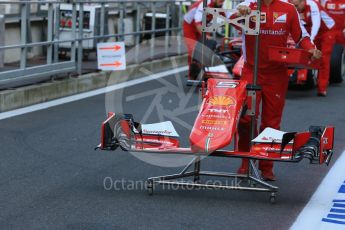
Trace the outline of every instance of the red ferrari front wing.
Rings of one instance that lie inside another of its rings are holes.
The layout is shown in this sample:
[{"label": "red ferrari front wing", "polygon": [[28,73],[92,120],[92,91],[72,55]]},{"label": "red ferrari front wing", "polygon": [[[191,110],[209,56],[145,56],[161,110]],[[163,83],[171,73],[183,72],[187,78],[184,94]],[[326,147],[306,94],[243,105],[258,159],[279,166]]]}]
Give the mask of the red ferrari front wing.
[{"label": "red ferrari front wing", "polygon": [[117,114],[111,113],[106,121],[102,123],[102,129],[101,144],[97,147],[103,150],[114,150],[118,147],[125,151],[135,152],[140,153],[140,152],[162,154],[176,154],[199,155],[205,155],[223,157],[229,157],[289,162],[298,162],[304,159],[309,159],[311,163],[321,164],[330,162],[333,153],[334,127],[311,127],[310,132],[292,133],[287,133],[283,136],[282,141],[278,143],[274,140],[268,143],[254,143],[251,148],[250,152],[243,152],[218,149],[209,153],[205,152],[197,152],[190,148],[180,148],[178,139],[172,137],[161,135],[150,135],[141,133],[139,124],[134,122],[132,115],[126,114]]}]

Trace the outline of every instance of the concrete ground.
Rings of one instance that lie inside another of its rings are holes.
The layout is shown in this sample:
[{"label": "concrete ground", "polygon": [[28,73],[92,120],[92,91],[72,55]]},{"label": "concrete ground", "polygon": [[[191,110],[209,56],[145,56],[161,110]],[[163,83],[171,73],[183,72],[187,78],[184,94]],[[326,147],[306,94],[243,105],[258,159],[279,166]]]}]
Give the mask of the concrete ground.
[{"label": "concrete ground", "polygon": [[[187,94],[188,90],[185,86],[185,72],[177,75],[163,78],[167,81],[155,80],[116,91],[113,95],[113,101],[106,105],[105,94],[0,121],[1,138],[0,183],[0,229],[65,229],[69,230],[86,229],[200,229],[288,229],[311,197],[330,167],[311,165],[306,161],[296,164],[276,163],[275,170],[278,180],[273,183],[279,187],[277,203],[272,206],[268,201],[268,194],[217,190],[192,191],[180,190],[176,191],[159,189],[152,197],[139,185],[149,177],[171,173],[181,169],[155,166],[139,159],[131,154],[118,150],[114,152],[93,151],[93,148],[99,143],[101,122],[105,119],[106,111],[115,105],[119,112],[123,111],[134,114],[138,121],[154,122],[165,116],[173,114],[183,101],[189,100],[185,107],[190,108],[198,102],[198,90],[193,90]],[[330,87],[328,97],[324,98],[315,97],[316,91],[289,91],[282,127],[286,131],[305,130],[311,125],[325,125],[330,124],[336,126],[335,154],[332,165],[344,150],[345,108],[343,99],[345,95],[344,85]],[[237,169],[240,161],[233,159],[218,159],[203,159],[202,169],[221,171],[232,171]],[[176,128],[186,146],[189,133],[187,124],[192,125],[197,111],[175,115]],[[110,187],[111,183],[122,181],[126,185],[118,189]],[[130,185],[131,180],[139,184],[134,190]],[[151,110],[152,101],[156,102],[157,108]],[[183,79],[181,87],[176,79]],[[163,89],[156,92],[152,89]]]}]

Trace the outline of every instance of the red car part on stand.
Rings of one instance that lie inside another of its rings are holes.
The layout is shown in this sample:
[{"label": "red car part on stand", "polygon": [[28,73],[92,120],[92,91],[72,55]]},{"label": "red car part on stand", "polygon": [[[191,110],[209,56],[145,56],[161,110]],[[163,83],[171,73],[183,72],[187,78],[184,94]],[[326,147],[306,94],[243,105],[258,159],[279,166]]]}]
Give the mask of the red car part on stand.
[{"label": "red car part on stand", "polygon": [[318,69],[322,61],[318,60],[311,60],[311,56],[312,56],[309,52],[303,49],[291,48],[279,47],[275,46],[271,46],[270,48],[269,46],[269,52],[268,56],[270,61],[280,63],[284,63],[289,67],[308,69]]},{"label": "red car part on stand", "polygon": [[207,86],[208,88],[198,115],[195,121],[190,137],[190,142],[192,151],[197,152],[213,152],[227,146],[231,143],[233,137],[236,133],[237,123],[241,114],[247,98],[246,89],[247,82],[243,81],[216,79],[209,79]]},{"label": "red car part on stand", "polygon": [[[270,193],[270,201],[275,202],[277,187],[261,180],[254,165],[252,171],[248,175],[202,171],[200,164],[200,157],[220,157],[248,159],[252,165],[254,160],[264,160],[297,163],[306,158],[313,164],[329,164],[333,153],[334,127],[314,127],[309,132],[295,133],[285,133],[281,136],[271,136],[269,131],[264,130],[262,139],[252,141],[252,146],[248,152],[237,151],[237,125],[241,116],[246,113],[245,103],[252,100],[246,93],[246,82],[226,79],[209,79],[207,91],[204,95],[202,105],[190,135],[190,147],[186,148],[180,147],[179,139],[167,135],[157,134],[158,132],[145,133],[140,123],[134,122],[132,115],[111,113],[106,121],[102,123],[101,144],[97,147],[103,150],[114,150],[118,147],[125,151],[137,154],[143,153],[160,154],[174,154],[191,155],[195,157],[181,173],[170,175],[148,178],[147,189],[151,195],[153,191],[153,184],[167,185],[188,186],[202,188],[216,188],[266,192]],[[250,186],[240,185],[218,185],[206,184],[199,182],[200,176],[212,176],[245,179],[250,182]],[[194,182],[180,180],[187,177],[194,177]],[[233,150],[223,149],[228,146],[234,142]],[[192,165],[196,166],[193,171],[189,170]],[[256,187],[252,186],[254,182]]]}]

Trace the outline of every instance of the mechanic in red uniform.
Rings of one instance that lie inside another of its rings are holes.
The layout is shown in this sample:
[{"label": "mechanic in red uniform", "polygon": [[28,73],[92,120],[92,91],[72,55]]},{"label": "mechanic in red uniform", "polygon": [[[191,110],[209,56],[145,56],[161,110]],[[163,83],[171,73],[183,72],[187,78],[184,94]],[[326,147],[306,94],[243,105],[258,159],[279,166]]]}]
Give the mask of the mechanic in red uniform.
[{"label": "mechanic in red uniform", "polygon": [[338,28],[341,28],[333,33],[337,34],[336,35],[336,42],[345,46],[345,0],[324,0],[320,2],[323,7],[324,7],[328,14],[335,18],[336,23]]},{"label": "mechanic in red uniform", "polygon": [[[285,98],[288,87],[289,78],[285,64],[273,63],[268,60],[268,46],[277,46],[286,47],[289,34],[298,45],[312,54],[312,58],[317,59],[321,58],[321,51],[317,50],[315,46],[311,41],[308,34],[305,29],[301,26],[298,14],[295,8],[292,4],[278,0],[263,0],[262,5],[260,33],[258,72],[258,80],[257,84],[261,86],[262,90],[257,93],[257,106],[256,110],[258,115],[260,103],[262,102],[261,131],[268,127],[276,129],[280,129],[281,119],[285,102]],[[243,54],[245,62],[241,78],[251,83],[253,82],[255,36],[245,35],[243,34]],[[245,116],[240,121],[238,129],[239,133],[239,151],[250,151],[250,116]],[[264,180],[275,180],[275,176],[273,172],[273,161],[259,161],[259,168],[261,171],[261,175]],[[251,10],[257,9],[257,4],[255,0],[247,0],[238,5],[236,14],[230,17],[233,17],[250,14]],[[245,175],[248,171],[248,160],[243,159],[241,166],[237,172]]]},{"label": "mechanic in red uniform", "polygon": [[330,61],[333,48],[336,41],[336,32],[341,30],[337,26],[334,18],[330,16],[322,6],[317,2],[313,0],[291,0],[292,4],[294,4],[300,14],[301,19],[308,32],[311,34],[311,38],[319,49],[321,49],[322,53],[322,63],[318,75],[318,96],[326,96],[327,92],[327,88],[329,80],[330,66]]},{"label": "mechanic in red uniform", "polygon": [[[203,0],[199,0],[190,7],[189,11],[185,14],[184,19],[183,30],[184,34],[184,38],[188,53],[188,63],[189,67],[192,61],[192,56],[194,48],[197,42],[201,39],[202,35],[202,31],[201,28],[202,24],[203,6]],[[215,8],[221,8],[225,0],[208,0],[208,7]]]}]

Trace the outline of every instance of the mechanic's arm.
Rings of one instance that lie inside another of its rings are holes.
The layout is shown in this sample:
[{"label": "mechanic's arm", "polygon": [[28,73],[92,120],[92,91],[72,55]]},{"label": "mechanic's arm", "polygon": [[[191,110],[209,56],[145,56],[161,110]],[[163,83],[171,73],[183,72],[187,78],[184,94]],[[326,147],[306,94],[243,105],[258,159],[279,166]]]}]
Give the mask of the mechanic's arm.
[{"label": "mechanic's arm", "polygon": [[310,37],[310,38],[313,42],[318,33],[321,25],[321,14],[319,9],[316,3],[312,1],[309,2],[311,10],[311,15],[312,25]]},{"label": "mechanic's arm", "polygon": [[[249,15],[251,12],[251,8],[249,7],[250,3],[249,1],[245,1],[237,5],[236,10],[237,11],[233,13],[228,15],[227,17],[231,19],[234,19],[243,16]],[[237,26],[232,24],[233,27],[240,31],[243,29]]]},{"label": "mechanic's arm", "polygon": [[236,8],[237,12],[234,13],[228,16],[228,17],[232,19],[235,18],[248,15],[251,13],[250,2],[251,1],[244,1],[239,4],[238,4]]},{"label": "mechanic's arm", "polygon": [[299,16],[296,9],[294,8],[291,12],[291,20],[289,24],[290,26],[290,33],[292,37],[296,44],[300,46],[303,49],[308,50],[312,55],[312,59],[320,59],[322,55],[321,51],[316,48],[316,47],[310,39],[309,34],[301,23]]},{"label": "mechanic's arm", "polygon": [[242,3],[238,5],[237,10],[237,15],[236,15],[237,17],[249,15],[251,12],[251,7],[250,9],[249,5],[245,4],[245,3],[246,2],[242,2],[244,3],[243,5]]}]

